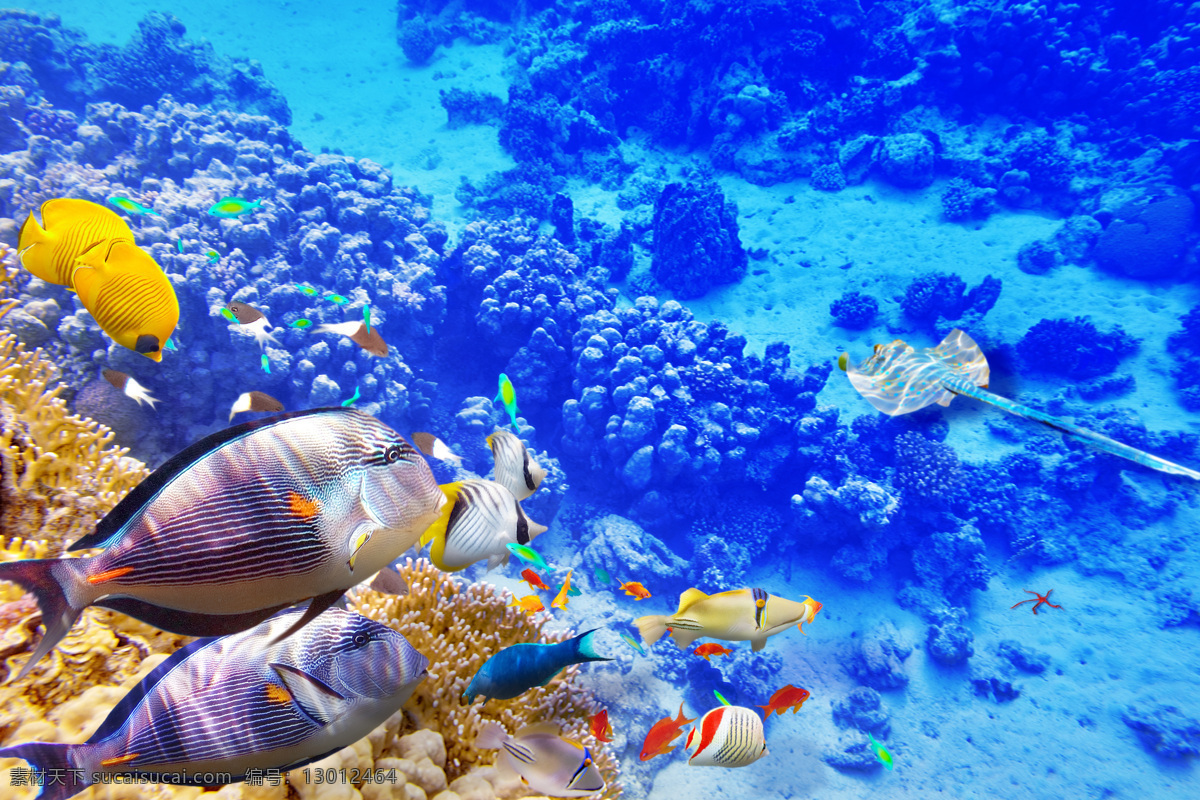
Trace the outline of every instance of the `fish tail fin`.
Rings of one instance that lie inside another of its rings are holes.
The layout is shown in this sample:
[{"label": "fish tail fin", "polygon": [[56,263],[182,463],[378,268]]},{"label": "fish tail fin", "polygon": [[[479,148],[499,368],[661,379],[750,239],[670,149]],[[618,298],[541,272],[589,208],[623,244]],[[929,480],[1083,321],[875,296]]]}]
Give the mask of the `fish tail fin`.
[{"label": "fish tail fin", "polygon": [[647,645],[652,645],[656,642],[666,633],[668,617],[664,615],[650,615],[636,618],[634,622]]},{"label": "fish tail fin", "polygon": [[577,636],[574,640],[577,656],[586,661],[605,661],[613,659],[599,655],[595,650],[592,638],[598,629],[593,629]]},{"label": "fish tail fin", "polygon": [[757,705],[757,707],[763,709],[764,719],[770,717],[772,709],[770,705]]},{"label": "fish tail fin", "polygon": [[30,742],[0,749],[0,758],[17,758],[25,760],[40,778],[36,784],[43,787],[37,796],[37,800],[64,800],[82,791],[91,781],[83,771],[76,771],[74,775],[83,775],[77,780],[51,780],[50,775],[68,775],[70,770],[76,770],[78,766],[74,763],[73,752],[78,745],[43,742]]},{"label": "fish tail fin", "polygon": [[256,342],[264,349],[268,341],[276,345],[280,345],[280,343],[268,328],[265,327],[251,331]]},{"label": "fish tail fin", "polygon": [[501,724],[494,722],[486,722],[481,728],[474,742],[476,748],[481,749],[500,749],[503,745],[508,736],[507,732]]},{"label": "fish tail fin", "polygon": [[77,608],[71,604],[58,572],[69,578],[77,574],[70,566],[72,559],[31,559],[0,564],[0,580],[16,583],[35,596],[42,615],[42,621],[45,631],[39,643],[14,680],[19,681],[28,674],[36,663],[53,649],[68,632],[78,618],[84,606]]}]

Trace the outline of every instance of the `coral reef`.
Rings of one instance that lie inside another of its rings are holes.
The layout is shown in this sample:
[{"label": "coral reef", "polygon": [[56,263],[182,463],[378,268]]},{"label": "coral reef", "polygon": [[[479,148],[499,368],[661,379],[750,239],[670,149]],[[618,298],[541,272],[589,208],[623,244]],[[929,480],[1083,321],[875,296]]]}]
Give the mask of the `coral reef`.
[{"label": "coral reef", "polygon": [[727,200],[717,187],[691,184],[671,183],[664,187],[655,205],[653,226],[654,232],[654,247],[651,271],[657,281],[681,299],[699,298],[716,286],[737,281],[747,272],[747,257],[739,240],[735,205]]}]

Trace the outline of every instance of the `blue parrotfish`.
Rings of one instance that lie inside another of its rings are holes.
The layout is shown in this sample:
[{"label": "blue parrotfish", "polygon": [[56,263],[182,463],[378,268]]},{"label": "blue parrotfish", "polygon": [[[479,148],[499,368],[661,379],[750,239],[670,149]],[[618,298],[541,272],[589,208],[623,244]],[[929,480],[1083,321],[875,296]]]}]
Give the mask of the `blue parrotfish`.
[{"label": "blue parrotfish", "polygon": [[493,402],[502,402],[509,416],[514,428],[519,428],[517,417],[518,410],[515,395],[515,389],[511,381],[506,374],[502,373],[499,376],[499,388],[498,393]]},{"label": "blue parrotfish", "polygon": [[151,215],[162,216],[159,212],[130,199],[120,196],[108,197],[107,202],[128,213],[136,215]]},{"label": "blue parrotfish", "polygon": [[[132,782],[202,785],[202,775],[213,772],[229,773],[233,781],[243,781],[251,770],[288,770],[308,764],[357,741],[400,709],[426,675],[428,661],[401,634],[366,617],[334,608],[327,611],[294,636],[277,641],[303,614],[298,609],[282,613],[240,634],[196,640],[175,652],[128,692],[84,744],[33,742],[0,748],[0,757],[25,759],[41,779],[41,800],[65,800],[94,783]],[[49,777],[54,774],[74,776],[56,781]]]},{"label": "blue parrotfish", "polygon": [[480,694],[486,698],[504,700],[515,698],[531,688],[547,684],[558,672],[571,664],[613,660],[597,655],[590,641],[596,630],[592,630],[565,641],[553,644],[535,643],[521,643],[504,648],[491,657],[480,667],[463,694],[463,701],[469,705]]},{"label": "blue parrotfish", "polygon": [[589,749],[581,743],[562,737],[560,727],[550,722],[537,723],[524,727],[511,737],[499,723],[489,722],[484,724],[474,743],[477,749],[500,749],[495,768],[502,774],[506,773],[520,777],[524,785],[532,792],[553,797],[582,797],[596,794],[606,789],[606,784],[594,761]]},{"label": "blue parrotfish", "polygon": [[510,554],[506,547],[508,543],[527,544],[548,528],[527,518],[513,494],[505,487],[493,481],[469,480],[441,485],[442,489],[448,499],[439,516],[419,539],[422,546],[432,543],[429,559],[442,571],[458,571],[486,558],[489,570],[508,562]]},{"label": "blue parrotfish", "polygon": [[224,197],[212,206],[208,211],[210,215],[229,219],[238,217],[257,210],[262,207],[262,200],[256,200],[252,202],[236,197]]},{"label": "blue parrotfish", "polygon": [[230,427],[207,436],[175,455],[126,495],[95,527],[68,549],[73,552],[97,548],[103,551],[91,557],[21,560],[0,564],[0,580],[16,582],[36,596],[46,631],[18,680],[59,642],[85,608],[94,605],[115,610],[181,636],[213,636],[245,630],[291,604],[312,600],[293,628],[301,626],[337,601],[347,589],[369,578],[416,543],[446,501],[422,456],[399,434],[367,413],[346,409],[317,409],[288,413]]},{"label": "blue parrotfish", "polygon": [[909,413],[934,404],[948,406],[955,396],[967,396],[994,406],[1010,413],[1042,423],[1080,440],[1099,450],[1159,471],[1200,480],[1200,472],[1161,458],[988,391],[990,372],[986,358],[972,338],[960,329],[953,329],[936,347],[916,349],[899,339],[885,345],[876,345],[873,354],[856,367],[845,352],[839,357],[838,366],[846,372],[854,388],[878,410],[891,416]]},{"label": "blue parrotfish", "polygon": [[547,475],[547,471],[536,462],[522,440],[510,431],[500,428],[485,439],[493,454],[495,480],[505,486],[520,500],[524,500],[533,494]]},{"label": "blue parrotfish", "polygon": [[361,397],[359,388],[356,384],[355,390],[352,396],[346,400],[342,401],[341,406],[344,407],[349,407],[353,405]]}]

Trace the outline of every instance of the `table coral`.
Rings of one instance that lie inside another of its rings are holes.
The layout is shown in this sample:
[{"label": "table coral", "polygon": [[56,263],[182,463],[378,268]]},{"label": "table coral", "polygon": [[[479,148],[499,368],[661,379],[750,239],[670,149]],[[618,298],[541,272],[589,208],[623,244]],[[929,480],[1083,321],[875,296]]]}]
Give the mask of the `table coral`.
[{"label": "table coral", "polygon": [[452,782],[465,774],[485,757],[473,744],[485,721],[495,720],[511,732],[533,722],[554,721],[563,726],[564,735],[587,743],[607,783],[605,798],[616,798],[622,789],[616,782],[618,763],[613,753],[601,748],[588,731],[587,719],[601,708],[589,694],[573,682],[580,668],[572,665],[544,686],[534,688],[512,700],[464,705],[460,696],[481,664],[504,647],[523,642],[556,642],[569,638],[567,633],[549,634],[542,629],[547,617],[533,617],[514,607],[507,607],[506,594],[487,584],[467,584],[433,567],[428,561],[408,559],[399,570],[411,589],[407,596],[390,596],[368,591],[357,596],[350,608],[402,632],[413,646],[430,659],[429,675],[412,696],[407,709],[421,726],[446,734],[445,776]]}]

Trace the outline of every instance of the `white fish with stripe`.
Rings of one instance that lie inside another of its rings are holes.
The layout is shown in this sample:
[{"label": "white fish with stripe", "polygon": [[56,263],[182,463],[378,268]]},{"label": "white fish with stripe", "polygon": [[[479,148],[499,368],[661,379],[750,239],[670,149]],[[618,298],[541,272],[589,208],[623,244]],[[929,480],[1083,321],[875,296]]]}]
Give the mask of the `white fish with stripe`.
[{"label": "white fish with stripe", "polygon": [[753,763],[768,754],[762,719],[757,712],[743,706],[723,705],[706,713],[689,733],[685,741],[685,750],[689,752],[689,766],[701,766],[742,767]]},{"label": "white fish with stripe", "polygon": [[680,597],[678,610],[672,615],[647,615],[633,620],[645,642],[652,645],[668,631],[679,648],[684,650],[696,639],[706,637],[730,641],[751,641],[754,652],[763,649],[769,637],[796,624],[803,633],[803,624],[812,622],[823,605],[808,596],[802,603],[769,594],[762,588],[745,588],[708,595],[697,588],[688,588]]},{"label": "white fish with stripe", "polygon": [[432,542],[430,558],[439,569],[447,571],[461,570],[480,560],[487,559],[489,570],[508,562],[509,552],[506,546],[511,543],[526,545],[548,528],[528,519],[511,491],[495,481],[469,480],[446,484],[441,487],[448,500],[436,520],[421,537],[421,546]]},{"label": "white fish with stripe", "polygon": [[603,791],[606,787],[605,781],[593,761],[589,749],[580,743],[561,737],[561,728],[551,723],[541,723],[524,727],[511,737],[499,723],[490,722],[484,724],[475,742],[476,747],[482,749],[497,749],[501,751],[496,763],[499,769],[517,774],[532,791],[554,797],[582,797]]},{"label": "white fish with stripe", "polygon": [[157,399],[150,395],[149,391],[128,374],[105,367],[102,371],[102,377],[117,389],[140,405],[144,403],[154,409]]},{"label": "white fish with stripe", "polygon": [[0,580],[14,581],[36,595],[46,633],[18,676],[18,681],[66,634],[84,608],[93,604],[122,612],[167,631],[190,636],[224,635],[247,629],[293,603],[312,600],[295,625],[301,626],[337,601],[346,590],[381,570],[416,542],[446,502],[422,456],[393,429],[360,410],[334,408],[293,412],[234,426],[208,436],[177,454],[130,492],[95,528],[68,549],[104,548],[97,556],[79,558],[23,560],[0,564]]},{"label": "white fish with stripe", "polygon": [[[288,770],[316,761],[361,739],[399,710],[424,678],[429,661],[394,630],[357,614],[331,608],[293,637],[276,641],[303,613],[298,610],[284,612],[245,632],[223,637],[198,640],[178,650],[129,691],[85,744],[30,742],[0,749],[0,758],[23,758],[45,779],[39,800],[65,800],[93,783],[116,782],[115,774],[153,783],[170,774],[170,783],[198,785],[199,781],[180,778],[198,773],[229,773],[234,781],[244,780],[249,770]],[[80,777],[55,782],[48,778],[55,773]]]},{"label": "white fish with stripe", "polygon": [[523,441],[509,430],[498,429],[485,440],[493,453],[495,466],[494,475],[496,481],[509,489],[518,500],[524,500],[533,494],[546,476],[546,471],[532,457]]}]

